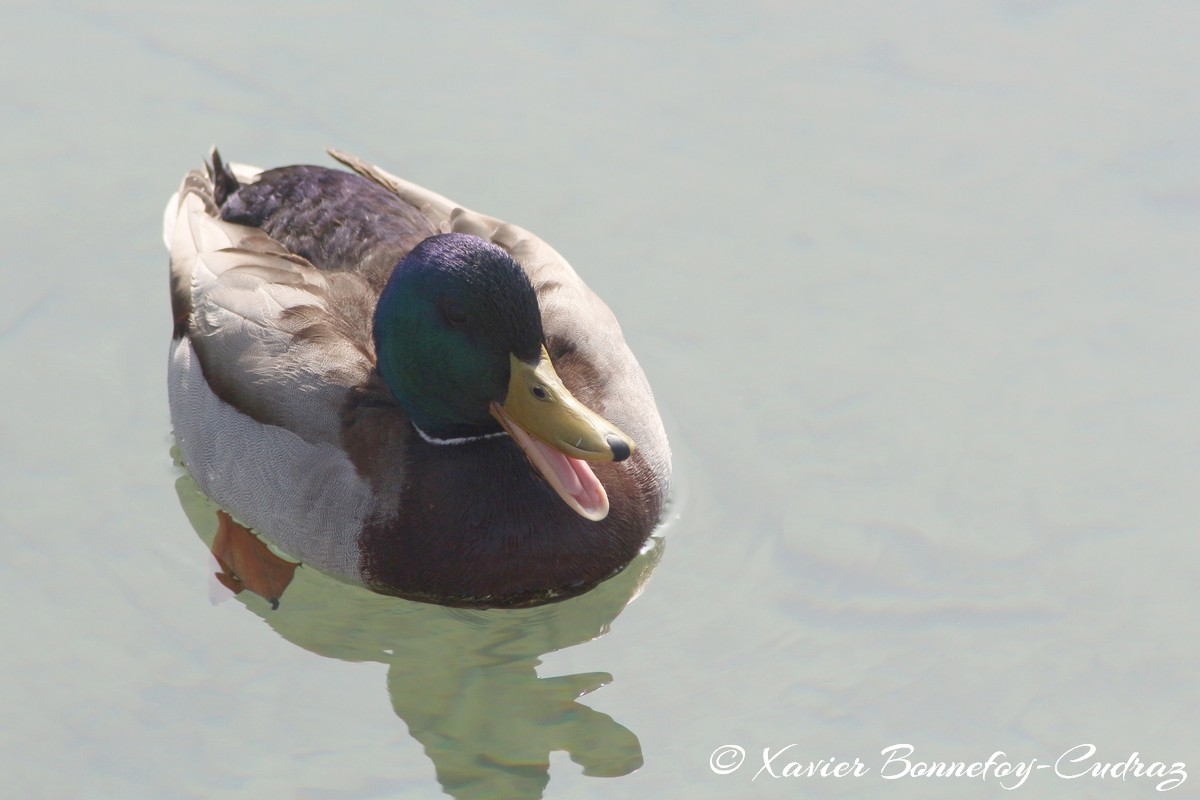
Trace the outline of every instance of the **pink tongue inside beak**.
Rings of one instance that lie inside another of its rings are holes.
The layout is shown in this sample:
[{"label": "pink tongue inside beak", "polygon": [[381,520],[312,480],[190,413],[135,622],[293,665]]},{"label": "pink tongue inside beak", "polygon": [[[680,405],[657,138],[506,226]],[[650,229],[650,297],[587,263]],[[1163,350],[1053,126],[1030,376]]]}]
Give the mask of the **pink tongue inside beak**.
[{"label": "pink tongue inside beak", "polygon": [[529,435],[515,423],[505,426],[539,472],[570,507],[582,516],[593,521],[600,521],[608,515],[609,502],[604,488],[587,462],[564,454]]},{"label": "pink tongue inside beak", "polygon": [[603,487],[588,464],[580,459],[565,455],[537,440],[532,440],[533,446],[542,450],[541,454],[547,461],[563,491],[576,500],[585,510],[594,511],[603,507],[607,510],[607,500]]}]

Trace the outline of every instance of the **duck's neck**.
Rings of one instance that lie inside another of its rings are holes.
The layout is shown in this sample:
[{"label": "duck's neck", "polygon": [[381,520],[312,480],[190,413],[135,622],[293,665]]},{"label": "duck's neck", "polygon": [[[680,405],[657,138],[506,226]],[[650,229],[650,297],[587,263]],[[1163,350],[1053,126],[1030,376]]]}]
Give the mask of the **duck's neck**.
[{"label": "duck's neck", "polygon": [[422,439],[430,444],[441,446],[450,446],[466,444],[507,435],[505,431],[501,430],[496,432],[483,434],[479,435],[450,438],[440,438],[431,435],[424,430],[415,423],[412,424],[414,428]]}]

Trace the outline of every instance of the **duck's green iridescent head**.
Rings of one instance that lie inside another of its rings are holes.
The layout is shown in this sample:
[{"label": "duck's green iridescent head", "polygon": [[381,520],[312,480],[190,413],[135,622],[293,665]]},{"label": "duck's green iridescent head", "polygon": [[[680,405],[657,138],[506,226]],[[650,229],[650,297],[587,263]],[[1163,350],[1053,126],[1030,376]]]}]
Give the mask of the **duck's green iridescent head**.
[{"label": "duck's green iridescent head", "polygon": [[444,440],[483,435],[500,430],[488,404],[505,399],[509,380],[509,354],[523,361],[536,361],[544,338],[536,295],[525,273],[502,249],[479,238],[463,234],[447,234],[427,238],[400,263],[380,297],[375,314],[374,333],[379,373],[415,425],[429,437]]},{"label": "duck's green iridescent head", "polygon": [[569,506],[588,519],[603,519],[609,506],[604,490],[585,461],[619,461],[631,455],[635,444],[616,427],[578,402],[558,378],[546,352],[537,296],[524,271],[503,249],[472,235],[445,234],[427,238],[399,263],[380,297],[375,311],[374,328],[378,372],[425,440],[450,444],[506,430],[521,447],[532,463]]}]

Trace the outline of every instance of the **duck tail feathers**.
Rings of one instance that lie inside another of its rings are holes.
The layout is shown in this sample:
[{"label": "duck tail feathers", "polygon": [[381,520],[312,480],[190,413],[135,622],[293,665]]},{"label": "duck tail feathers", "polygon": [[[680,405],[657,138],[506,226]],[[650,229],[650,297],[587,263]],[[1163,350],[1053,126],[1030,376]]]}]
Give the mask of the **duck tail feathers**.
[{"label": "duck tail feathers", "polygon": [[222,160],[218,150],[214,145],[210,153],[211,165],[206,165],[209,176],[213,183],[214,189],[213,196],[218,207],[223,206],[228,198],[239,189],[241,185],[230,166]]}]

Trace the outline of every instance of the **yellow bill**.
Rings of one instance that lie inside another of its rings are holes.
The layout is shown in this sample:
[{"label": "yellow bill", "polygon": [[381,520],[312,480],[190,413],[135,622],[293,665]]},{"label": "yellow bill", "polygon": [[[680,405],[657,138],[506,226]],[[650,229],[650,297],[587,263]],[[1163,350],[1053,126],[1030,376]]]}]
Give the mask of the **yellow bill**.
[{"label": "yellow bill", "polygon": [[635,448],[634,442],[614,425],[582,404],[569,392],[556,373],[543,346],[538,363],[531,365],[511,356],[511,371],[508,391],[504,403],[491,403],[491,413],[523,450],[533,465],[568,506],[587,519],[597,521],[605,519],[609,509],[607,493],[587,462],[620,461],[630,456]]}]

